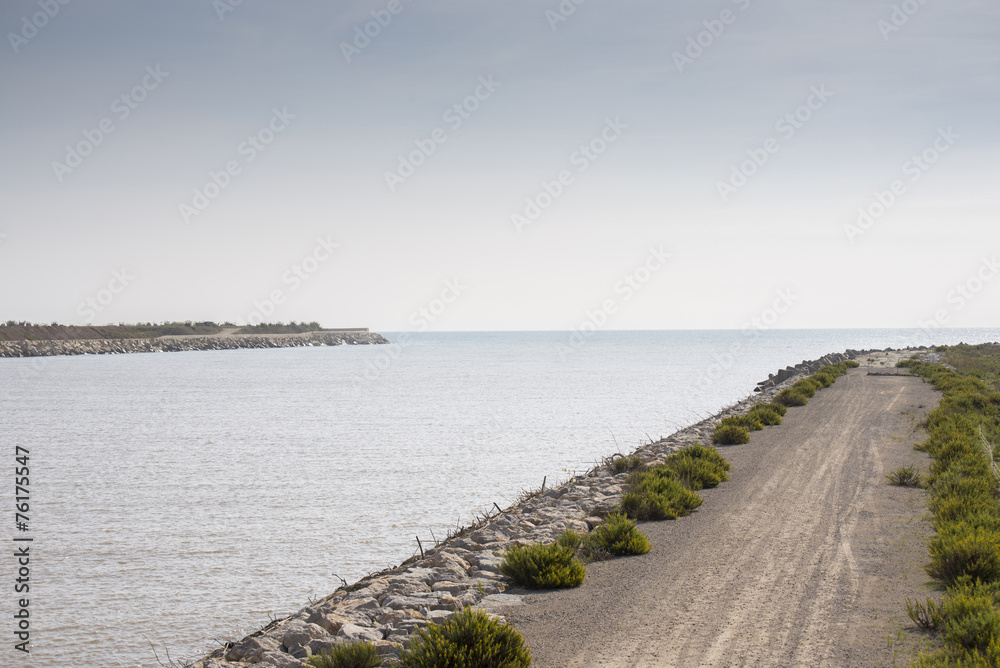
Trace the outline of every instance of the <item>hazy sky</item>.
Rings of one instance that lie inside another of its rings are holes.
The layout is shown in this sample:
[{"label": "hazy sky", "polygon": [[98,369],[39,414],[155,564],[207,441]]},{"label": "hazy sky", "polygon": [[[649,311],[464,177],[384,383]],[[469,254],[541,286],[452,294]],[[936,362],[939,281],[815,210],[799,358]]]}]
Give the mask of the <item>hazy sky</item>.
[{"label": "hazy sky", "polygon": [[5,0],[0,6],[2,109],[0,128],[0,319],[93,323],[178,319],[317,321],[329,326],[368,326],[376,330],[575,329],[587,322],[609,329],[737,328],[757,317],[772,327],[914,327],[936,318],[947,326],[997,326],[1000,313],[1000,233],[1000,5],[993,1],[749,0],[528,0],[214,1]]}]

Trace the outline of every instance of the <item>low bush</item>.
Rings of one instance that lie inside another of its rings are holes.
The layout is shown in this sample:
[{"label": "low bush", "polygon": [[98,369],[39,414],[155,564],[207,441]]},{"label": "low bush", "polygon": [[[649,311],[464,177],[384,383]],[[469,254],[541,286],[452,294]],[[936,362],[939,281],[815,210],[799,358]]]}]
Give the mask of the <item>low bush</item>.
[{"label": "low bush", "polygon": [[514,628],[491,617],[484,612],[467,608],[443,623],[430,625],[424,630],[419,631],[407,650],[402,653],[400,665],[404,668],[529,668],[531,663],[530,650],[525,646],[523,638]]},{"label": "low bush", "polygon": [[676,479],[681,482],[690,490],[696,491],[706,488],[713,488],[722,482],[728,480],[729,463],[713,448],[708,448],[699,444],[683,449],[667,457],[662,466],[672,470]]},{"label": "low bush", "polygon": [[837,376],[833,374],[824,372],[818,372],[810,377],[811,379],[820,384],[824,388],[830,387],[837,380]]},{"label": "low bush", "polygon": [[748,414],[739,415],[726,417],[721,420],[721,425],[726,426],[731,425],[745,428],[749,431],[759,431],[763,429],[764,425],[760,419],[748,413]]},{"label": "low bush", "polygon": [[586,535],[582,542],[584,554],[595,555],[627,556],[644,554],[650,552],[651,546],[646,536],[637,529],[635,522],[622,513],[615,513],[605,517],[605,522]]},{"label": "low bush", "polygon": [[[751,409],[748,414],[753,417],[765,426],[776,426],[782,423],[782,414],[777,409],[775,404],[758,404]],[[782,410],[787,411],[787,407],[781,406]]]},{"label": "low bush", "polygon": [[[669,466],[672,461],[681,458],[689,458],[703,460],[711,463],[723,471],[729,472],[731,465],[717,449],[699,444],[695,444],[682,449],[672,455],[666,459],[665,463]],[[724,480],[729,479],[726,476]]]},{"label": "low bush", "polygon": [[925,568],[929,575],[949,585],[954,584],[959,578],[966,576],[987,583],[1000,581],[1000,532],[990,528],[972,526],[962,522],[954,522],[940,528],[937,535],[931,539],[928,546],[932,562]]},{"label": "low bush", "polygon": [[610,459],[609,466],[614,473],[622,473],[632,471],[641,468],[644,464],[643,460],[637,456],[626,456],[620,455],[613,455]]},{"label": "low bush", "polygon": [[575,556],[574,551],[557,544],[545,545],[536,544],[532,545],[514,545],[508,549],[499,566],[499,571],[519,585],[532,589],[545,589],[566,588],[579,586],[585,580],[586,568]]},{"label": "low bush", "polygon": [[805,406],[808,402],[808,398],[805,393],[793,388],[786,388],[779,393],[774,399],[774,403],[782,405],[786,407],[792,407]]},{"label": "low bush", "polygon": [[579,552],[583,544],[583,537],[575,531],[571,529],[567,529],[561,533],[556,542],[557,546],[573,551],[574,553]]},{"label": "low bush", "polygon": [[780,417],[784,417],[787,413],[788,407],[780,403],[772,402],[763,405],[775,411]]},{"label": "low bush", "polygon": [[986,652],[1000,637],[1000,617],[996,610],[996,589],[979,581],[965,579],[951,589],[939,609],[944,622],[945,642],[965,649]]},{"label": "low bush", "polygon": [[918,627],[931,630],[936,629],[943,623],[943,617],[940,603],[929,597],[926,599],[926,603],[922,603],[918,600],[911,601],[907,596],[906,603],[906,608],[909,617]]},{"label": "low bush", "polygon": [[702,499],[698,494],[692,491],[677,479],[677,475],[673,469],[660,465],[646,471],[634,473],[630,476],[627,488],[621,503],[620,510],[630,518],[641,520],[657,520],[674,519],[687,515],[702,504]]},{"label": "low bush", "polygon": [[807,398],[811,398],[821,389],[823,389],[820,383],[809,378],[805,378],[793,384],[790,389],[798,392]]},{"label": "low bush", "polygon": [[744,427],[731,424],[720,424],[715,429],[713,436],[713,443],[719,445],[735,445],[749,443],[750,439],[749,431]]},{"label": "low bush", "polygon": [[900,467],[885,476],[892,485],[910,487],[920,487],[922,484],[922,478],[920,473],[916,469],[914,465],[904,467]]},{"label": "low bush", "polygon": [[309,658],[309,663],[316,668],[375,668],[382,665],[382,660],[374,646],[366,642],[351,642],[333,648],[329,653],[323,653]]}]

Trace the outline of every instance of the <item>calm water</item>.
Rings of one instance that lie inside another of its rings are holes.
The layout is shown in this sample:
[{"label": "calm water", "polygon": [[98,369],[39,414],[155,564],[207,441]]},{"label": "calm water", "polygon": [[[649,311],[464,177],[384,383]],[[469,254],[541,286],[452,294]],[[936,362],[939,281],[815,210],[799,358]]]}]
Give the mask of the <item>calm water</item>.
[{"label": "calm water", "polygon": [[[7,453],[19,445],[31,449],[32,643],[31,666],[156,666],[150,642],[165,659],[195,658],[215,646],[213,639],[234,639],[337,588],[337,574],[350,581],[411,556],[417,533],[426,544],[494,503],[507,506],[523,490],[588,469],[603,456],[670,433],[748,394],[770,371],[836,350],[933,343],[921,332],[906,330],[771,331],[750,338],[738,332],[608,332],[573,347],[566,333],[388,334],[397,345],[0,360],[0,432]],[[934,343],[1000,341],[1000,330],[943,330]],[[4,625],[0,665],[14,658],[8,620]],[[9,593],[0,599],[0,615],[11,621],[14,601]],[[9,547],[15,530],[9,513],[0,537]],[[2,570],[12,579],[13,559],[6,558]]]}]

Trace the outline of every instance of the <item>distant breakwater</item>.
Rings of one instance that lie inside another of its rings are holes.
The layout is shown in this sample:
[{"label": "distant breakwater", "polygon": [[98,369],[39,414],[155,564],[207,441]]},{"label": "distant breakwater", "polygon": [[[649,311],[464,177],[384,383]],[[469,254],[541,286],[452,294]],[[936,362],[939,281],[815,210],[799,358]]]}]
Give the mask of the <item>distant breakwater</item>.
[{"label": "distant breakwater", "polygon": [[225,336],[200,336],[162,337],[150,339],[113,339],[0,341],[0,357],[33,357],[67,355],[93,355],[133,353],[275,348],[317,346],[386,344],[390,342],[379,334],[366,331],[330,331],[298,334],[281,334],[265,335],[245,334]]}]

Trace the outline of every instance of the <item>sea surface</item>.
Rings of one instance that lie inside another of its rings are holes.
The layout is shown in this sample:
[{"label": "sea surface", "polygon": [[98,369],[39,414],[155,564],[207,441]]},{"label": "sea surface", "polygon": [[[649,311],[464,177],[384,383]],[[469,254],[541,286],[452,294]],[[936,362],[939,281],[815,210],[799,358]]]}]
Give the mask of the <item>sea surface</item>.
[{"label": "sea surface", "polygon": [[11,555],[1,559],[0,664],[45,667],[76,665],[109,667],[144,666],[195,658],[333,591],[341,583],[396,564],[415,553],[417,535],[426,546],[495,503],[504,508],[523,491],[553,484],[592,467],[604,457],[669,434],[750,394],[756,383],[782,367],[848,349],[1000,340],[1000,330],[937,330],[932,338],[919,330],[844,330],[605,332],[573,337],[566,332],[387,334],[393,345],[10,359],[0,359],[0,437],[12,476],[15,445],[30,450],[30,524],[27,533],[14,530],[13,480],[7,479],[0,539],[10,548],[15,535],[32,537],[30,589],[31,653],[28,658],[12,650],[15,564]]}]

